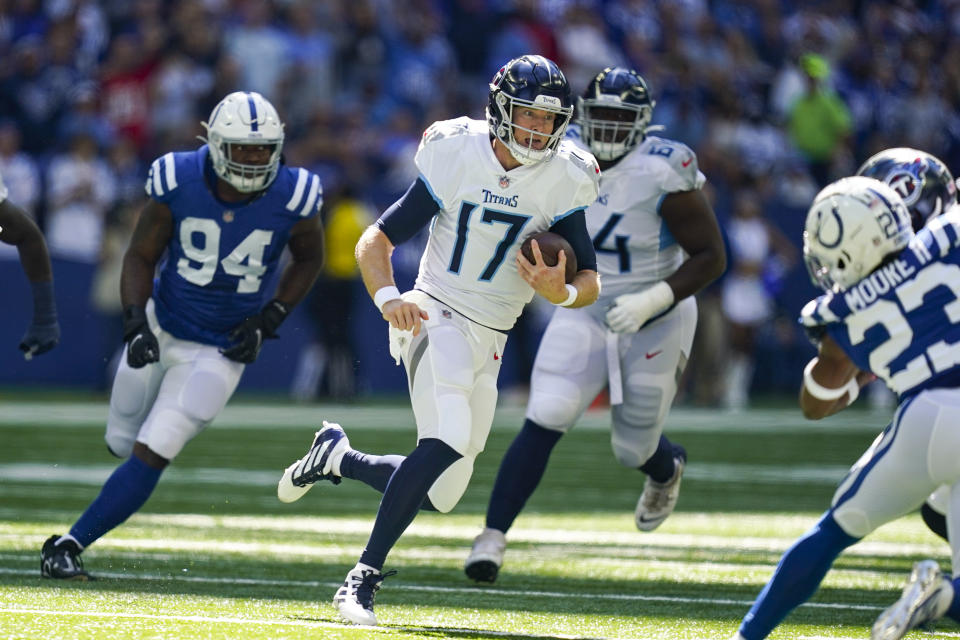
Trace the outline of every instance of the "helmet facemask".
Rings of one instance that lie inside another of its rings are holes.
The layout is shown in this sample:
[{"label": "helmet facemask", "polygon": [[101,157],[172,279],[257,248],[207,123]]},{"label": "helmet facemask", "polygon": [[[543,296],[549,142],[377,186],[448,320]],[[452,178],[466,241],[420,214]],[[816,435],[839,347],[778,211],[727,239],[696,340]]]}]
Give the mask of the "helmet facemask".
[{"label": "helmet facemask", "polygon": [[[208,122],[201,123],[206,130],[210,156],[214,170],[218,176],[242,193],[253,193],[267,189],[278,174],[284,138],[283,125],[272,105],[258,93],[236,92],[226,96],[214,109]],[[269,157],[264,164],[253,164],[241,161],[238,151],[240,146],[262,146],[270,149]]]},{"label": "helmet facemask", "polygon": [[617,96],[602,94],[597,98],[593,99],[578,98],[578,122],[581,128],[580,134],[583,141],[598,160],[605,161],[612,161],[621,157],[637,146],[645,137],[652,115],[652,105],[635,105],[623,102]]},{"label": "helmet facemask", "polygon": [[[555,153],[572,118],[572,107],[563,107],[560,100],[552,96],[538,95],[533,101],[509,96],[502,91],[493,99],[500,112],[499,124],[496,130],[496,137],[506,145],[514,159],[524,165],[531,165],[550,159]],[[548,133],[521,126],[514,122],[515,114],[523,109],[532,109],[555,114],[552,132]],[[534,136],[547,139],[541,150],[534,147]],[[529,143],[525,144],[517,138],[527,138],[529,135]]]}]

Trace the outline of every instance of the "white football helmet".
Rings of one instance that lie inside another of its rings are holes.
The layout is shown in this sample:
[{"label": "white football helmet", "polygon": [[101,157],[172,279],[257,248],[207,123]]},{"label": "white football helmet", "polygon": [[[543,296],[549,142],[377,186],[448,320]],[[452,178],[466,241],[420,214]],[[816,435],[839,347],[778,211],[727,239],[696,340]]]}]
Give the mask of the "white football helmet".
[{"label": "white football helmet", "polygon": [[[278,172],[284,138],[284,126],[272,104],[259,93],[238,91],[228,95],[215,106],[208,121],[201,123],[207,132],[208,139],[200,138],[207,142],[213,167],[218,176],[244,194],[265,190],[274,180]],[[262,165],[246,164],[233,160],[234,145],[273,145],[268,163]]]},{"label": "white football helmet", "polygon": [[816,197],[808,212],[803,233],[803,251],[807,269],[814,284],[827,291],[844,291],[877,268],[886,257],[903,249],[913,237],[910,215],[900,196],[885,183],[872,178],[857,176],[842,179],[827,186]]}]

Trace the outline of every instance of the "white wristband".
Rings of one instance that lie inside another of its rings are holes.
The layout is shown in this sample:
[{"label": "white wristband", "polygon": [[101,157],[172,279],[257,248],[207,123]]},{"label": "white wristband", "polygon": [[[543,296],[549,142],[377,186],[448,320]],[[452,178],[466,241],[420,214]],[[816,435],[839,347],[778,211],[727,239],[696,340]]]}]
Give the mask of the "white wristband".
[{"label": "white wristband", "polygon": [[566,284],[565,286],[568,292],[568,297],[563,301],[559,303],[554,303],[558,306],[568,307],[573,304],[576,300],[578,296],[578,290],[574,285],[570,284]]},{"label": "white wristband", "polygon": [[383,287],[376,291],[373,300],[378,309],[382,314],[382,309],[385,303],[391,300],[397,299],[401,297],[399,290],[396,286],[392,285]]},{"label": "white wristband", "polygon": [[805,368],[803,376],[804,381],[804,385],[808,393],[818,400],[829,401],[834,401],[839,399],[845,395],[849,395],[848,405],[853,403],[859,394],[860,386],[855,376],[843,386],[838,388],[828,388],[821,385],[814,380],[812,376],[812,370],[817,361],[816,357],[810,361]]}]

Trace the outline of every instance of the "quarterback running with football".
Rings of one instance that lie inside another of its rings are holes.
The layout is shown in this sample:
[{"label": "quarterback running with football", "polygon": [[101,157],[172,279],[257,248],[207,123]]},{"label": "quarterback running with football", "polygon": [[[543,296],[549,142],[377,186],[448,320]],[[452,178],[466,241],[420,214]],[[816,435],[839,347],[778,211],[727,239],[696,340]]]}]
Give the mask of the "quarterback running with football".
[{"label": "quarterback running with football", "polygon": [[[599,169],[593,156],[562,139],[573,112],[568,83],[555,63],[541,56],[529,55],[510,60],[491,80],[486,122],[465,117],[433,123],[424,133],[415,161],[421,177],[362,236],[355,250],[366,288],[389,325],[390,354],[405,365],[417,428],[417,447],[407,456],[371,456],[351,449],[341,426],[326,422],[306,456],[286,470],[277,490],[281,501],[295,501],[317,480],[358,479],[384,493],[368,544],[333,601],[342,617],[357,624],[375,625],[374,596],[384,579],[383,566],[388,553],[421,507],[447,513],[457,504],[468,485],[476,456],[484,449],[497,401],[496,383],[508,331],[535,292],[559,306],[580,307],[594,303],[600,291],[595,256],[585,224],[584,209],[596,199]],[[518,251],[526,236],[547,230],[563,235],[573,248],[579,269],[570,285],[565,283],[565,254],[554,267],[546,267],[535,243],[532,263]],[[414,289],[401,294],[394,282],[390,258],[394,248],[430,224],[430,231]]]},{"label": "quarterback running with football", "polygon": [[[236,388],[246,365],[255,361],[266,338],[272,338],[292,307],[306,295],[322,267],[323,235],[318,213],[323,198],[318,175],[282,164],[283,124],[273,106],[257,92],[230,93],[214,109],[204,126],[209,140],[196,151],[167,154],[153,161],[145,187],[149,200],[142,210],[123,261],[121,291],[126,349],[113,384],[105,440],[111,453],[124,460],[106,481],[100,493],[66,535],[54,535],[43,544],[41,572],[44,577],[87,580],[79,553],[137,511],[150,496],[167,464],[219,414]],[[265,285],[275,273],[285,248],[289,248],[292,259],[281,275],[273,298],[268,299]],[[155,270],[165,252],[166,259],[155,282]]]},{"label": "quarterback running with football", "polygon": [[26,359],[47,352],[58,344],[60,334],[55,303],[52,270],[48,251],[43,235],[38,227],[22,209],[8,200],[8,190],[0,174],[0,241],[17,248],[22,266],[31,286],[33,297],[33,320],[18,345]]},{"label": "quarterback running with football", "polygon": [[[937,486],[948,485],[955,505],[960,489],[960,362],[957,352],[960,339],[957,309],[960,304],[960,212],[955,208],[931,219],[915,234],[910,214],[899,194],[885,182],[859,175],[829,185],[817,195],[807,215],[803,237],[805,261],[814,284],[826,292],[803,307],[800,320],[819,349],[804,371],[799,403],[806,418],[820,419],[846,408],[858,395],[861,385],[876,376],[900,397],[893,419],[843,479],[823,517],[784,554],[770,579],[745,617],[734,640],[764,639],[791,611],[812,596],[839,553],[882,525],[917,509]],[[960,621],[960,583],[945,578],[934,561],[917,562],[900,599],[882,613],[872,625],[873,640],[899,640],[912,628],[946,615]],[[950,534],[954,568],[960,559],[960,539]],[[955,513],[952,532],[960,531]]]},{"label": "quarterback running with football", "polygon": [[593,241],[604,289],[597,304],[583,309],[557,309],[542,338],[534,365],[525,423],[502,461],[491,496],[484,530],[477,536],[464,569],[473,580],[493,582],[503,562],[506,533],[543,477],[553,446],[573,426],[600,391],[609,384],[612,412],[611,444],[618,463],[646,474],[645,484],[635,510],[635,524],[642,531],[652,531],[668,517],[676,505],[687,452],[661,434],[691,348],[698,316],[694,294],[719,276],[725,268],[725,251],[716,218],[701,189],[706,177],[698,170],[695,154],[682,143],[647,135],[654,105],[645,80],[632,69],[605,68],[592,81],[578,104],[579,137],[599,161],[602,172],[598,199],[586,210],[587,226]]}]

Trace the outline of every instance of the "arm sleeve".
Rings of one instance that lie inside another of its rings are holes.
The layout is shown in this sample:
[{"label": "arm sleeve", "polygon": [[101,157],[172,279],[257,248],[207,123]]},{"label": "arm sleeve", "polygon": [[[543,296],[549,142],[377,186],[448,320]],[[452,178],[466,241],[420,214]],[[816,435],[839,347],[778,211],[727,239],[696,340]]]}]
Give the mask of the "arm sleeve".
[{"label": "arm sleeve", "polygon": [[421,229],[427,225],[440,208],[423,179],[419,177],[402,196],[381,215],[376,224],[385,234],[391,243],[395,246],[413,237]]},{"label": "arm sleeve", "polygon": [[563,217],[551,227],[550,231],[563,236],[571,245],[576,255],[578,270],[597,270],[596,254],[586,227],[585,212],[581,209]]}]

